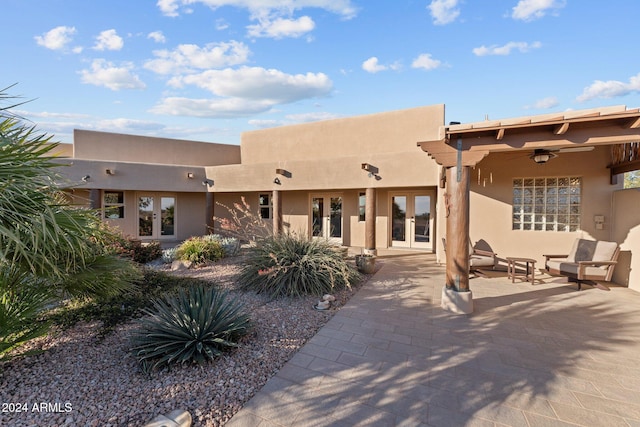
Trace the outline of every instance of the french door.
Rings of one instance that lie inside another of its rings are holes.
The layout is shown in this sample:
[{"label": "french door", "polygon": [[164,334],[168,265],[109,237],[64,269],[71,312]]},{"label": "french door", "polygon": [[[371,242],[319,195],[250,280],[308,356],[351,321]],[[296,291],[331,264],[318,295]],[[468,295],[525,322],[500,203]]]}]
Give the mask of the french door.
[{"label": "french door", "polygon": [[406,193],[396,193],[391,195],[391,243],[393,247],[401,247],[433,250],[433,215],[435,199],[434,195],[426,192],[408,192]]},{"label": "french door", "polygon": [[312,195],[311,200],[311,235],[315,238],[324,238],[336,244],[342,244],[343,240],[343,222],[342,205],[343,201],[342,196],[336,195]]},{"label": "french door", "polygon": [[175,225],[175,216],[176,198],[174,195],[170,195],[159,193],[138,193],[137,197],[138,205],[138,237],[142,239],[148,239],[175,238],[176,234]]}]

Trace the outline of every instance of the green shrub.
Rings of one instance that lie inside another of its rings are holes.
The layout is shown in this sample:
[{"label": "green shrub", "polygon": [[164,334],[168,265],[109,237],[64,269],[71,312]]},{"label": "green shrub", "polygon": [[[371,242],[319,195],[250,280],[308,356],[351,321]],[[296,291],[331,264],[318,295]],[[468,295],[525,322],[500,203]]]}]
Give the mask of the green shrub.
[{"label": "green shrub", "polygon": [[329,243],[325,240],[311,239],[293,234],[281,234],[259,240],[256,246],[248,249],[248,259],[239,276],[239,282],[243,288],[269,294],[273,297],[284,296],[319,295],[332,292],[337,289],[349,287],[351,283],[359,279],[359,273],[345,261],[341,254]]},{"label": "green shrub", "polygon": [[155,241],[144,243],[137,239],[135,239],[121,236],[109,242],[108,248],[109,252],[117,254],[126,258],[129,258],[137,263],[145,264],[161,257],[162,255],[162,249],[159,242]]},{"label": "green shrub", "polygon": [[152,300],[174,292],[177,290],[205,284],[202,280],[186,277],[178,277],[157,270],[144,268],[142,276],[135,284],[135,290],[110,297],[88,297],[69,300],[65,305],[54,310],[48,315],[48,319],[54,324],[67,329],[80,321],[92,322],[97,321],[101,322],[101,327],[98,332],[99,337],[105,336],[118,325],[126,322],[133,318],[140,316],[141,310],[152,306]]},{"label": "green shrub", "polygon": [[238,239],[234,237],[224,236],[217,234],[210,234],[203,237],[206,240],[215,241],[219,242],[223,249],[225,257],[233,256],[237,255],[240,249],[240,243]]},{"label": "green shrub", "polygon": [[148,316],[138,321],[140,328],[132,334],[132,351],[145,372],[172,365],[193,362],[203,363],[214,359],[229,347],[238,347],[237,340],[248,332],[250,325],[250,316],[244,312],[244,307],[236,300],[229,300],[227,293],[216,289],[199,286],[186,290],[180,290],[177,295],[154,301],[152,310],[144,310]]},{"label": "green shrub", "polygon": [[202,237],[193,237],[183,242],[178,248],[176,254],[177,259],[185,261],[190,261],[197,264],[202,264],[211,261],[216,261],[224,257],[224,251],[220,242],[218,241]]}]

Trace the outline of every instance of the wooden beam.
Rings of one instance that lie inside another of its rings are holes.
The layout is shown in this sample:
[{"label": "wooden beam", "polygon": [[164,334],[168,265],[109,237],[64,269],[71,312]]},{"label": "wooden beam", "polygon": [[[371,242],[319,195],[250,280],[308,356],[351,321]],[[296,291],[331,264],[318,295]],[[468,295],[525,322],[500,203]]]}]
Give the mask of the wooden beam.
[{"label": "wooden beam", "polygon": [[614,166],[610,166],[611,172],[612,175],[623,174],[621,173],[631,172],[636,170],[640,170],[640,160],[630,161],[621,163]]},{"label": "wooden beam", "polygon": [[630,120],[626,126],[627,128],[634,129],[640,128],[640,117],[637,117],[637,118]]},{"label": "wooden beam", "polygon": [[504,128],[500,128],[497,132],[496,137],[497,140],[502,140],[504,138],[505,130]]},{"label": "wooden beam", "polygon": [[562,124],[555,127],[553,133],[556,135],[562,135],[566,133],[569,128],[570,125],[569,122],[566,122]]},{"label": "wooden beam", "polygon": [[[418,144],[422,150],[428,153],[439,165],[446,166],[454,166],[457,164],[458,156],[458,150],[442,141],[427,141],[423,142],[418,142]],[[464,166],[474,166],[482,160],[490,152],[486,150],[476,150],[470,151],[467,149],[462,152],[461,164]]]}]

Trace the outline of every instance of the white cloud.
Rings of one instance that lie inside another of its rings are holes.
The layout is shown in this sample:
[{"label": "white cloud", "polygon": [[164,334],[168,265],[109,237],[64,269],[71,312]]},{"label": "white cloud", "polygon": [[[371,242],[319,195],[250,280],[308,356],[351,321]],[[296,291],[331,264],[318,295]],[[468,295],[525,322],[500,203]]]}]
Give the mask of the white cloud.
[{"label": "white cloud", "polygon": [[513,7],[511,16],[514,19],[526,21],[530,21],[544,17],[549,12],[555,12],[556,10],[564,7],[566,3],[564,0],[520,0],[517,5]]},{"label": "white cloud", "polygon": [[95,124],[94,128],[100,130],[106,130],[112,132],[117,131],[122,132],[159,130],[164,128],[164,125],[156,122],[123,118],[117,118],[115,119],[108,119],[100,120]]},{"label": "white cloud", "polygon": [[439,68],[443,65],[441,61],[432,58],[430,54],[425,53],[419,55],[412,63],[412,68],[420,68],[426,70],[431,70]]},{"label": "white cloud", "polygon": [[107,50],[114,50],[116,51],[122,49],[124,43],[122,37],[118,36],[115,29],[109,29],[101,32],[96,38],[96,43],[92,49],[102,51]]},{"label": "white cloud", "polygon": [[[213,9],[225,6],[229,6],[248,10],[251,20],[257,23],[247,27],[249,37],[269,37],[277,39],[287,37],[299,37],[315,29],[315,22],[307,15],[297,18],[293,18],[294,12],[307,8],[318,8],[339,15],[345,19],[351,19],[356,15],[357,9],[352,4],[352,0],[158,0],[157,5],[163,14],[170,16],[179,16],[182,7],[200,3]],[[216,28],[227,28],[228,24],[216,22]]]},{"label": "white cloud", "polygon": [[322,73],[311,73],[291,75],[275,69],[266,69],[259,67],[242,67],[238,69],[208,70],[202,73],[176,78],[183,84],[194,85],[219,96],[226,97],[259,100],[266,100],[274,104],[295,102],[302,99],[326,96],[331,92],[333,85],[329,77]]},{"label": "white cloud", "polygon": [[483,46],[475,48],[471,51],[477,56],[500,55],[509,55],[513,50],[517,50],[523,53],[525,53],[532,49],[538,49],[543,45],[537,41],[530,44],[526,42],[510,42],[502,46],[493,45],[488,47],[483,45]]},{"label": "white cloud", "polygon": [[180,45],[172,51],[166,50],[158,50],[153,52],[156,58],[145,63],[144,67],[159,74],[175,74],[181,72],[203,69],[219,68],[234,65],[242,64],[246,62],[251,52],[249,48],[243,43],[235,41],[215,43],[208,44],[204,47],[192,44],[186,44]]},{"label": "white cloud", "polygon": [[268,111],[278,104],[284,104],[310,98],[326,96],[331,92],[333,85],[330,79],[324,73],[310,73],[293,75],[284,73],[278,70],[255,67],[243,67],[239,69],[209,70],[202,73],[173,78],[171,84],[176,87],[191,85],[207,90],[217,97],[209,99],[192,99],[181,97],[171,97],[163,99],[160,104],[156,105],[151,111],[158,114],[183,115],[201,117],[241,117]]},{"label": "white cloud", "polygon": [[461,9],[457,8],[458,4],[458,0],[434,0],[426,7],[429,9],[435,25],[445,25],[454,21],[460,14],[460,10]]},{"label": "white cloud", "polygon": [[126,63],[119,67],[115,66],[114,64],[103,59],[97,59],[92,62],[91,70],[81,70],[80,74],[83,83],[99,86],[103,86],[115,91],[123,89],[143,89],[147,86],[140,80],[138,76],[132,73],[133,68],[132,64]]},{"label": "white cloud", "polygon": [[402,67],[399,62],[395,62],[391,64],[387,65],[380,64],[378,57],[371,57],[362,63],[362,69],[370,73],[376,73],[381,71],[392,70],[398,70]]},{"label": "white cloud", "polygon": [[220,18],[215,21],[215,29],[221,31],[226,29],[229,28],[229,25],[224,18]]},{"label": "white cloud", "polygon": [[150,112],[163,115],[184,116],[215,118],[233,118],[247,116],[264,112],[269,110],[274,104],[264,101],[248,100],[237,98],[193,99],[181,97],[169,97],[164,99],[157,105],[150,109]]},{"label": "white cloud", "polygon": [[527,106],[526,105],[525,109],[548,109],[556,107],[559,103],[558,99],[555,97],[547,97],[536,101],[533,105]]},{"label": "white cloud", "polygon": [[597,80],[583,90],[582,94],[576,98],[578,102],[583,102],[597,98],[610,98],[621,97],[636,92],[640,92],[640,74],[631,77],[627,83],[613,80],[605,81]]},{"label": "white cloud", "polygon": [[269,19],[260,19],[258,24],[247,26],[249,37],[265,37],[279,39],[287,37],[297,38],[311,31],[315,28],[315,22],[308,16],[303,16],[297,19],[277,18],[273,20]]},{"label": "white cloud", "polygon": [[347,19],[354,17],[357,11],[351,0],[158,0],[157,5],[163,14],[170,16],[178,16],[180,7],[184,5],[189,6],[196,3],[200,3],[214,9],[224,6],[232,6],[249,10],[252,14],[259,11],[263,12],[266,11],[270,13],[276,11],[280,11],[280,13],[289,13],[306,8],[319,8],[342,16]]},{"label": "white cloud", "polygon": [[163,31],[156,31],[149,33],[147,36],[147,38],[151,39],[158,43],[164,43],[166,42],[166,38],[162,32]]},{"label": "white cloud", "polygon": [[42,46],[48,49],[55,50],[62,50],[72,41],[72,37],[76,32],[76,27],[58,26],[45,33],[40,36],[36,36],[34,37],[38,45]]}]

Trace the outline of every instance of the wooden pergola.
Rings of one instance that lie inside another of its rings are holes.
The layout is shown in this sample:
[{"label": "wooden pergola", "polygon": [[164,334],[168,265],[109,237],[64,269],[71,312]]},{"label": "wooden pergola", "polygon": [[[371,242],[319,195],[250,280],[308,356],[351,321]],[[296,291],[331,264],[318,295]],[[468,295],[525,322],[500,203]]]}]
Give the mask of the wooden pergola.
[{"label": "wooden pergola", "polygon": [[[469,286],[469,216],[470,169],[490,153],[527,150],[553,150],[571,147],[626,144],[640,141],[640,109],[627,109],[624,105],[604,108],[516,118],[512,119],[441,126],[438,140],[418,142],[418,146],[446,169],[446,189],[444,193],[446,225],[446,282],[443,291],[443,307],[453,312],[467,314],[473,311],[472,297]],[[613,183],[616,175],[639,167],[638,150],[622,148],[621,160],[610,168]]]}]

